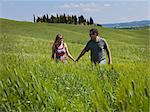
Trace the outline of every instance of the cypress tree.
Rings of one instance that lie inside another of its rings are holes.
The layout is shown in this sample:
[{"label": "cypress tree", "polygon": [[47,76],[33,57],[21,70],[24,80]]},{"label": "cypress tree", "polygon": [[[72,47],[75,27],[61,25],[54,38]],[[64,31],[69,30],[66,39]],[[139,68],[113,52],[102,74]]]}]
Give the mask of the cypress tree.
[{"label": "cypress tree", "polygon": [[80,24],[85,22],[85,20],[83,16],[82,14],[79,18],[78,16],[79,20],[79,24]]},{"label": "cypress tree", "polygon": [[92,17],[90,17],[90,25],[94,24]]},{"label": "cypress tree", "polygon": [[46,22],[47,20],[45,14],[43,17],[43,22]]},{"label": "cypress tree", "polygon": [[63,19],[63,23],[67,23],[67,21],[65,13],[64,12]]},{"label": "cypress tree", "polygon": [[60,23],[63,23],[63,17],[64,16],[60,15]]},{"label": "cypress tree", "polygon": [[38,16],[36,22],[41,22],[41,18],[39,17]]},{"label": "cypress tree", "polygon": [[87,21],[87,25],[91,24],[90,23],[88,19]]},{"label": "cypress tree", "polygon": [[67,18],[68,18],[67,21],[68,19],[67,23],[70,24],[72,23],[72,17],[68,15]]},{"label": "cypress tree", "polygon": [[54,17],[55,16],[51,15],[50,23],[54,23]]},{"label": "cypress tree", "polygon": [[76,26],[77,22],[77,18],[75,14],[74,19],[74,23]]},{"label": "cypress tree", "polygon": [[56,19],[57,19],[57,23],[60,23],[60,17],[58,15],[58,13]]},{"label": "cypress tree", "polygon": [[36,20],[35,19],[35,15],[33,15],[34,20],[34,24]]},{"label": "cypress tree", "polygon": [[46,21],[48,24],[49,21],[49,17],[47,13]]}]

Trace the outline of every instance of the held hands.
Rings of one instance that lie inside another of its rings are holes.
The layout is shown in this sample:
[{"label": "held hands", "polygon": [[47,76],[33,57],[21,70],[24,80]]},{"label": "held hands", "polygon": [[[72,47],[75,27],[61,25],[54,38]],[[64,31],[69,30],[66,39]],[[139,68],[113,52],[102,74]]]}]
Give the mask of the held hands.
[{"label": "held hands", "polygon": [[72,59],[75,63],[78,62],[79,59]]},{"label": "held hands", "polygon": [[73,59],[74,62],[77,62],[75,61],[77,60]]},{"label": "held hands", "polygon": [[73,60],[75,63],[79,61],[76,59]]},{"label": "held hands", "polygon": [[78,58],[74,61],[77,62],[79,61],[79,58]]},{"label": "held hands", "polygon": [[76,59],[73,58],[72,60],[75,62],[76,62]]}]

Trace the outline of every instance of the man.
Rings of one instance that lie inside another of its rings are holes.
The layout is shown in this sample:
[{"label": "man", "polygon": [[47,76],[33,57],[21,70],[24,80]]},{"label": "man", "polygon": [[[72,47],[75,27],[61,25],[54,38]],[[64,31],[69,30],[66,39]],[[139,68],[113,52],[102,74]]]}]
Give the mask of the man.
[{"label": "man", "polygon": [[105,51],[106,51],[108,58],[108,64],[112,64],[112,62],[111,53],[108,45],[106,41],[106,40],[98,36],[98,34],[99,34],[97,29],[91,29],[90,32],[90,34],[89,34],[91,38],[88,42],[87,44],[80,54],[76,60],[77,61],[87,52],[90,50],[91,52],[91,62],[93,62],[95,64],[106,64],[106,60]]}]

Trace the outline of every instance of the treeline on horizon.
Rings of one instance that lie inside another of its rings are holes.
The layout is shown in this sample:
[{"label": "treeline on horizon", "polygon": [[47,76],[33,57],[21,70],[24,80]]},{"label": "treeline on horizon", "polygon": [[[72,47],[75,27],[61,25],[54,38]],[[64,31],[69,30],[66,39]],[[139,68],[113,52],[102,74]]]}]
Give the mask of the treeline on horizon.
[{"label": "treeline on horizon", "polygon": [[65,13],[62,15],[58,15],[58,13],[55,17],[54,15],[49,16],[48,14],[44,15],[41,17],[37,16],[37,17],[36,19],[35,15],[33,15],[34,17],[34,24],[35,22],[39,23],[37,22],[46,23],[62,23],[69,24],[73,24],[78,25],[76,24],[85,25],[93,25],[94,23],[94,22],[91,16],[89,20],[87,19],[82,15],[78,17],[79,16],[73,15],[66,15]]}]

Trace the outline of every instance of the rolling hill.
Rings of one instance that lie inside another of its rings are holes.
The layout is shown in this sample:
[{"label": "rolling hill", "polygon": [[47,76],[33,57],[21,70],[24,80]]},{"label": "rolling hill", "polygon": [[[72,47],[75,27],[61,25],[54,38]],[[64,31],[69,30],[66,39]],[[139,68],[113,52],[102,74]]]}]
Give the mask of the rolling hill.
[{"label": "rolling hill", "polygon": [[150,20],[144,20],[142,21],[136,21],[130,22],[120,23],[106,24],[102,24],[103,27],[114,28],[122,28],[135,27],[141,27],[150,26]]},{"label": "rolling hill", "polygon": [[[120,112],[124,111],[125,112],[149,112],[150,90],[150,71],[149,67],[150,59],[150,48],[149,43],[150,37],[149,28],[137,29],[133,30],[127,29],[116,29],[93,26],[86,26],[62,24],[35,23],[29,22],[21,22],[5,19],[0,19],[0,111],[15,111],[54,112],[109,112],[113,111]],[[68,63],[57,63],[53,60],[51,60],[51,47],[57,33],[61,33],[64,37],[67,44],[68,44],[70,53],[76,58],[84,47],[88,40],[90,39],[89,34],[89,30],[94,27],[100,31],[100,36],[106,39],[112,53],[113,65],[108,65],[100,66],[102,65],[93,66],[90,61],[89,51],[79,62],[75,63],[68,59]]]}]

